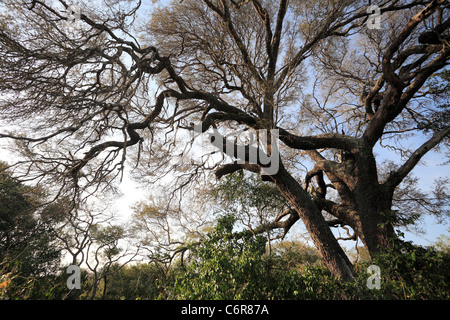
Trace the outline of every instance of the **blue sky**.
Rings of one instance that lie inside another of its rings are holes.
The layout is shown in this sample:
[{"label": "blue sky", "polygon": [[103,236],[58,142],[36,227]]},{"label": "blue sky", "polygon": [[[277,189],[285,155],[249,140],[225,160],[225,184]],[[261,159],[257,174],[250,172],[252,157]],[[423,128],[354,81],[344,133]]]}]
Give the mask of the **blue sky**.
[{"label": "blue sky", "polygon": [[[423,191],[427,191],[431,189],[436,179],[441,178],[448,177],[450,172],[450,167],[449,160],[445,156],[445,150],[437,151],[435,147],[424,156],[411,172],[410,175],[418,177],[420,186]],[[417,234],[403,230],[405,233],[405,239],[420,245],[427,246],[436,241],[437,237],[450,234],[450,221],[446,218],[442,223],[438,223],[437,218],[425,214],[418,224],[423,230],[425,234]],[[399,155],[386,149],[382,149],[378,146],[375,150],[377,154],[377,160],[379,164],[383,159],[396,161],[395,162],[400,165],[406,161],[406,159],[400,159]],[[416,149],[427,140],[423,137],[415,137],[402,141],[402,145],[406,146],[412,150]],[[450,187],[447,185],[447,191]]]}]

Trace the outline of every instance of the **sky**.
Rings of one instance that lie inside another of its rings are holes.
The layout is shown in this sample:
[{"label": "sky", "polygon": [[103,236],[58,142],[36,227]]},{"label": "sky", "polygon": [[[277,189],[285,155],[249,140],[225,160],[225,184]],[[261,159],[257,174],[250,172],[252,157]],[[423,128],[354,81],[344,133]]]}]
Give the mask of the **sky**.
[{"label": "sky", "polygon": [[[448,177],[450,172],[450,165],[444,151],[440,152],[434,148],[424,155],[424,156],[411,172],[410,174],[419,178],[419,183],[422,190],[426,191],[431,189],[436,179],[441,178]],[[419,221],[418,226],[422,228],[426,232],[422,234],[401,230],[405,232],[405,240],[412,241],[419,245],[428,246],[435,242],[440,235],[450,235],[450,222],[448,219],[443,221],[442,223],[438,223],[437,219],[427,214]],[[401,165],[406,160],[399,161],[399,156],[393,152],[386,149],[382,149],[378,146],[375,150],[378,164],[383,160],[392,160]],[[414,150],[424,143],[426,139],[419,139],[416,137],[401,141],[403,145]],[[450,191],[450,186],[447,184],[447,190]],[[447,210],[449,209],[447,205]]]}]

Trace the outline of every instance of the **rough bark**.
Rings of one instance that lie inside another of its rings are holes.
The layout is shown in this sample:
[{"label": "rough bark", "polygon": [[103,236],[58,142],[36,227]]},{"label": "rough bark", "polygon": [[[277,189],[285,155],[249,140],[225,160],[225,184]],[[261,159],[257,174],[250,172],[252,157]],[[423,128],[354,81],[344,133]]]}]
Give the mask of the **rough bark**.
[{"label": "rough bark", "polygon": [[297,212],[300,218],[305,225],[309,233],[314,244],[318,250],[325,263],[332,273],[346,280],[352,280],[355,274],[351,263],[331,231],[321,212],[311,199],[309,195],[283,166],[278,173],[271,178],[282,193]]}]

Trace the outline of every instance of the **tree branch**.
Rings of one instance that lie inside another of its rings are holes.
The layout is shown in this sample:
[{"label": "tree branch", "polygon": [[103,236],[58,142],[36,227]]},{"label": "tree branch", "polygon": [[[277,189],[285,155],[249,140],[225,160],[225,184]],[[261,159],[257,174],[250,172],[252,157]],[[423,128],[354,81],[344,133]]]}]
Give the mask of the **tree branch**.
[{"label": "tree branch", "polygon": [[286,130],[278,127],[279,131],[279,136],[280,140],[288,146],[295,149],[308,150],[312,150],[324,148],[336,148],[345,150],[349,151],[354,151],[357,147],[358,139],[344,135],[339,134],[335,133],[331,133],[313,136],[298,136],[289,132]]},{"label": "tree branch", "polygon": [[255,164],[245,163],[241,164],[234,162],[236,163],[226,164],[217,169],[215,173],[217,179],[220,179],[222,176],[227,175],[242,169],[250,171],[256,173],[260,173],[261,168],[259,165]]},{"label": "tree branch", "polygon": [[409,85],[406,90],[402,94],[401,89],[390,86],[386,92],[381,106],[378,111],[373,117],[366,129],[363,135],[364,140],[371,145],[374,145],[382,135],[385,127],[388,123],[396,118],[402,111],[413,97],[420,89],[432,74],[447,65],[447,60],[450,55],[450,46],[446,45],[439,55],[426,66],[416,73],[415,79]]},{"label": "tree branch", "polygon": [[402,30],[395,39],[391,41],[391,43],[385,52],[383,57],[382,62],[383,73],[387,82],[391,84],[395,89],[402,90],[404,86],[403,81],[395,74],[391,63],[391,59],[400,46],[408,37],[416,26],[434,12],[439,5],[444,3],[444,0],[434,0],[427,6],[417,14],[411,18]]},{"label": "tree branch", "polygon": [[236,31],[232,22],[228,6],[224,0],[219,1],[221,2],[223,8],[223,12],[209,0],[203,0],[208,7],[212,10],[219,16],[220,16],[223,21],[227,27],[228,31],[236,44],[241,54],[245,64],[248,68],[254,78],[262,86],[264,82],[257,70],[255,66],[251,60],[250,55],[242,40]]},{"label": "tree branch", "polygon": [[403,180],[414,168],[424,155],[430,150],[438,144],[444,139],[448,137],[450,133],[450,126],[448,126],[441,131],[434,134],[433,137],[419,147],[401,167],[396,171],[392,173],[384,183],[383,186],[387,188],[388,192],[393,193],[395,189]]}]

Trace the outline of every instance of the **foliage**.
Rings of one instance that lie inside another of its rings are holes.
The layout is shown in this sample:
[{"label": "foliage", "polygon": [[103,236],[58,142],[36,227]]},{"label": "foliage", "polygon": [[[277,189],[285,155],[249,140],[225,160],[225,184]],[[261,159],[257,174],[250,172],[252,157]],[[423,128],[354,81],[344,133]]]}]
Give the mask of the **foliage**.
[{"label": "foliage", "polygon": [[281,227],[267,227],[278,214],[289,208],[287,201],[276,187],[272,184],[262,181],[260,177],[256,175],[247,173],[241,170],[223,177],[219,183],[212,188],[211,194],[226,214],[232,214],[237,219],[236,224],[247,227],[249,229],[253,230],[257,233],[266,233],[269,238],[281,237]]},{"label": "foliage", "polygon": [[433,96],[437,103],[436,111],[432,114],[426,119],[422,120],[419,124],[419,129],[423,130],[426,132],[430,131],[437,132],[443,128],[449,123],[450,119],[450,100],[449,96],[450,86],[450,70],[446,69],[441,72],[437,73],[430,77],[429,82],[427,88],[428,90],[426,94]]},{"label": "foliage", "polygon": [[6,169],[6,164],[0,162],[0,276],[7,281],[12,280],[2,294],[9,298],[21,298],[26,297],[37,278],[52,274],[58,269],[60,258],[60,251],[56,244],[56,239],[51,220],[57,213],[52,211],[54,207],[42,209],[40,205],[44,200],[45,195],[40,189],[27,186],[12,178],[11,174]]},{"label": "foliage", "polygon": [[[385,248],[370,261],[360,266],[363,271],[370,263],[379,266],[381,270],[381,290],[362,290],[361,295],[357,298],[386,299],[403,299],[407,300],[416,299],[450,299],[450,258],[447,245],[447,251],[439,251],[432,247],[426,248],[407,242],[397,239],[393,241],[393,248]],[[364,273],[360,273],[359,281],[364,281],[363,277]]]},{"label": "foliage", "polygon": [[[239,208],[253,208],[258,211],[277,202],[264,203],[269,199],[278,199],[279,192],[258,180],[245,179],[241,172],[231,175],[213,191],[215,195],[228,203],[228,213],[220,218],[215,226],[202,242],[194,242],[187,246],[189,254],[182,260],[175,260],[169,268],[155,261],[145,264],[122,266],[116,263],[108,264],[108,277],[96,277],[87,270],[82,270],[82,289],[68,291],[66,285],[67,275],[64,268],[57,269],[59,262],[59,253],[52,239],[52,224],[60,220],[62,209],[55,206],[40,211],[36,209],[44,193],[15,181],[4,169],[1,175],[1,224],[2,248],[0,252],[2,259],[0,267],[3,282],[8,284],[7,288],[2,288],[2,298],[11,299],[265,299],[450,299],[450,258],[448,238],[442,237],[432,248],[425,248],[402,241],[397,237],[390,248],[384,248],[370,260],[366,259],[356,264],[357,276],[354,282],[345,282],[333,276],[324,265],[315,249],[296,241],[285,241],[272,244],[270,255],[266,250],[267,238],[247,231],[235,232]],[[117,240],[124,237],[124,229],[118,226],[94,226],[90,230],[94,239],[103,247],[105,257],[111,259],[118,253]],[[377,265],[381,271],[381,289],[369,289],[366,284],[368,277],[367,269],[368,265]],[[91,293],[92,286],[102,278],[95,293]],[[400,216],[397,211],[391,218]],[[280,197],[278,205],[284,205]]]},{"label": "foliage", "polygon": [[[350,283],[334,277],[322,262],[315,249],[298,242],[282,242],[272,246],[272,254],[266,254],[266,239],[260,236],[255,237],[249,232],[232,233],[236,220],[231,214],[221,218],[203,243],[191,245],[189,257],[184,261],[176,260],[168,270],[157,262],[128,265],[124,267],[114,264],[110,269],[117,269],[109,276],[107,290],[103,293],[104,284],[100,285],[97,293],[93,298],[88,289],[94,280],[91,274],[86,270],[82,270],[82,290],[67,291],[66,276],[64,267],[57,273],[36,278],[26,295],[14,298],[25,299],[109,299],[113,300],[168,299],[254,299],[269,300],[298,299],[302,300],[333,299],[450,299],[450,262],[449,245],[440,240],[437,248],[424,248],[396,239],[391,249],[383,249],[369,261],[365,260],[356,264],[357,277]],[[369,289],[366,284],[370,274],[366,269],[371,265],[377,265],[381,271],[381,289]]]},{"label": "foliage", "polygon": [[235,219],[231,216],[226,216],[219,221],[216,228],[200,246],[192,249],[193,253],[184,273],[185,277],[176,280],[174,291],[177,297],[188,299],[230,299],[235,298],[240,299],[263,298],[266,292],[263,279],[267,278],[267,271],[264,266],[263,259],[265,240],[260,237],[254,238],[246,234],[241,237],[232,237],[232,230]]},{"label": "foliage", "polygon": [[[333,276],[320,260],[314,249],[296,242],[284,242],[274,246],[272,254],[268,255],[265,250],[265,239],[261,237],[254,237],[249,233],[231,233],[236,220],[231,216],[224,216],[202,244],[196,247],[192,247],[189,259],[182,264],[178,260],[167,273],[158,268],[156,263],[131,266],[113,276],[107,298],[120,299],[271,299],[279,300],[286,299],[390,299],[449,299],[450,256],[447,251],[415,246],[410,243],[397,240],[392,248],[383,250],[370,261],[362,261],[356,265],[357,276],[353,282],[346,282]],[[371,275],[366,269],[371,265],[377,265],[381,271],[381,289],[368,289],[367,281]]]},{"label": "foliage", "polygon": [[225,176],[223,180],[218,186],[212,190],[212,194],[221,200],[231,205],[238,210],[249,210],[249,208],[253,208],[258,211],[268,210],[267,211],[280,209],[287,205],[285,198],[281,195],[280,191],[271,184],[262,182],[261,179],[253,174],[245,174],[243,170],[238,172]]},{"label": "foliage", "polygon": [[156,264],[138,264],[136,265],[126,266],[110,277],[107,292],[104,298],[109,299],[123,300],[128,299],[157,299],[160,293],[163,289],[163,281],[165,276],[163,272],[158,268]]},{"label": "foliage", "polygon": [[[27,298],[33,300],[71,300],[84,299],[86,295],[85,290],[68,290],[66,282],[68,275],[66,272],[67,266],[61,266],[55,273],[42,277],[36,278]],[[88,288],[90,284],[90,278],[88,272],[82,269],[81,272],[81,288]],[[25,299],[25,297],[18,297],[18,299]]]},{"label": "foliage", "polygon": [[[292,243],[288,250],[280,250],[277,246],[272,255],[265,255],[265,241],[262,237],[256,238],[247,232],[244,236],[230,233],[234,222],[233,217],[224,217],[207,241],[194,251],[192,261],[183,269],[178,269],[173,294],[169,298],[178,299],[396,299],[450,299],[450,255],[445,251],[438,251],[433,248],[425,248],[397,239],[392,248],[383,250],[370,261],[363,261],[356,265],[357,276],[354,282],[346,282],[333,276],[321,262],[317,254],[301,254],[301,250],[293,249]],[[367,281],[371,274],[367,272],[368,265],[377,265],[381,271],[381,289],[371,289],[367,288]],[[293,262],[292,255],[304,258]]]}]

